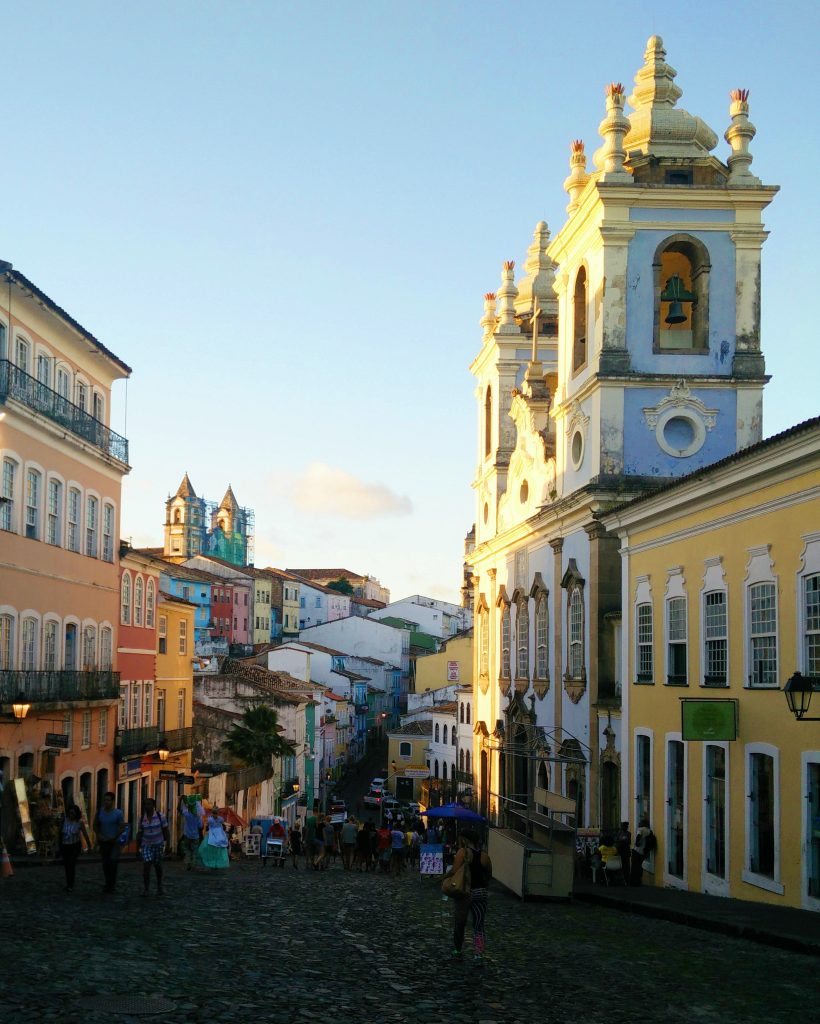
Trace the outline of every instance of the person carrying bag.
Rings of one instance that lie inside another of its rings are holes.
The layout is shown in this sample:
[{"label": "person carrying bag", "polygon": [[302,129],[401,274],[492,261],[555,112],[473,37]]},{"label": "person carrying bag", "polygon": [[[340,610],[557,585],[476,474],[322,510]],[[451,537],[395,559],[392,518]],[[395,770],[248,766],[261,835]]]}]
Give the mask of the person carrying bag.
[{"label": "person carrying bag", "polygon": [[477,833],[471,829],[464,829],[459,837],[457,850],[453,864],[442,881],[442,892],[454,900],[453,957],[461,957],[467,918],[471,915],[474,937],[473,945],[475,959],[480,960],[484,952],[486,942],[484,924],[486,914],[489,882],[492,876],[492,863],[489,855],[482,851]]}]

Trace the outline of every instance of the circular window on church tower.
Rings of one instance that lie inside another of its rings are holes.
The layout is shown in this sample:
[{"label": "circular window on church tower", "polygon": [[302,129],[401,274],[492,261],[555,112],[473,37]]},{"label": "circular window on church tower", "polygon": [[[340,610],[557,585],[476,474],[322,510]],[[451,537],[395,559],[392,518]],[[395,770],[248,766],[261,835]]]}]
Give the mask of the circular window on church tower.
[{"label": "circular window on church tower", "polygon": [[676,458],[685,458],[698,452],[703,446],[706,436],[706,428],[702,419],[693,412],[677,410],[672,410],[659,418],[656,430],[656,438],[659,445],[664,452]]},{"label": "circular window on church tower", "polygon": [[572,464],[576,470],[580,468],[583,459],[584,451],[584,442],[581,430],[576,430],[572,437],[570,447],[570,453]]},{"label": "circular window on church tower", "polygon": [[483,520],[484,524],[487,524],[489,515],[489,508],[488,503],[485,502],[483,509]]},{"label": "circular window on church tower", "polygon": [[519,498],[520,496],[520,503],[525,504],[528,498],[529,489],[528,488],[528,483],[526,480],[521,483]]}]

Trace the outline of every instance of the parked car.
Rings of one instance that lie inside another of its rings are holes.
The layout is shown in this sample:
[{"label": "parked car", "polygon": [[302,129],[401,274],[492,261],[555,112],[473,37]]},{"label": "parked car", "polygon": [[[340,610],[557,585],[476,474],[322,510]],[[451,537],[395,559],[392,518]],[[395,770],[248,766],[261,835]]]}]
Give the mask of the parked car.
[{"label": "parked car", "polygon": [[420,804],[417,802],[406,802],[401,804],[401,810],[412,817],[419,815],[420,809]]},{"label": "parked car", "polygon": [[328,812],[331,818],[331,823],[335,825],[344,823],[347,819],[348,815],[346,803],[342,800],[335,799],[330,802]]},{"label": "parked car", "polygon": [[376,789],[383,792],[386,782],[386,778],[382,777],[375,777],[371,782],[370,786],[371,790]]},{"label": "parked car", "polygon": [[383,791],[380,787],[376,789],[371,788],[369,792],[364,796],[363,801],[364,805],[367,806],[379,807],[382,801]]}]

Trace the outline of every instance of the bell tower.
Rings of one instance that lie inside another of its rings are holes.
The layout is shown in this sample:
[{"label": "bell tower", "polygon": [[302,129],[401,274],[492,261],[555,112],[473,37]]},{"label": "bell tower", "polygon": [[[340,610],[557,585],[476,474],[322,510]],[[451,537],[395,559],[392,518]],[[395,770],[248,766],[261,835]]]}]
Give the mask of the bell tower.
[{"label": "bell tower", "polygon": [[760,256],[766,236],[760,216],[778,190],[751,174],[749,144],[756,132],[748,117],[748,90],[731,92],[730,124],[724,136],[731,149],[725,162],[713,154],[719,138],[702,119],[677,106],[682,93],[659,36],[650,37],[630,97],[620,82],[605,88],[605,115],[598,128],[602,141],[588,173],[583,143],[574,141],[565,188],[569,195],[568,220],[547,251],[556,264],[560,331],[557,387],[552,406],[556,432],[556,468],[563,492],[623,477],[651,480],[680,476],[726,456],[762,438],[762,392],[767,378],[760,343]]},{"label": "bell tower", "polygon": [[174,496],[166,500],[166,517],[164,531],[164,557],[180,562],[202,551],[204,501],[196,495],[187,473],[186,473]]},{"label": "bell tower", "polygon": [[516,427],[510,415],[515,391],[523,386],[528,365],[534,361],[540,381],[554,381],[557,367],[557,303],[554,290],[553,262],[546,253],[550,235],[546,222],[541,221],[536,226],[524,265],[524,276],[515,284],[515,261],[504,261],[499,289],[484,296],[484,314],[480,322],[482,329],[482,348],[469,369],[476,379],[477,427],[477,467],[473,485],[476,495],[476,544],[482,543],[494,535],[498,527],[498,502],[506,490],[510,460],[516,445]]}]

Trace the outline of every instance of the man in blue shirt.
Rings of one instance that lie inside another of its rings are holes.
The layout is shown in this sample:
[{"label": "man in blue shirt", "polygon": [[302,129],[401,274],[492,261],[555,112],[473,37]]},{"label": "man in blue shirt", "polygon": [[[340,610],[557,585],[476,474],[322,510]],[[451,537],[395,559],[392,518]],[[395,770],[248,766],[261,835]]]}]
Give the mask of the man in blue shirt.
[{"label": "man in blue shirt", "polygon": [[105,882],[104,892],[112,894],[115,890],[118,863],[121,848],[120,839],[127,828],[122,811],[115,807],[115,794],[107,791],[103,798],[103,805],[97,812],[94,822],[97,844],[100,851]]},{"label": "man in blue shirt", "polygon": [[192,870],[195,857],[201,837],[201,826],[199,816],[190,809],[188,802],[184,796],[180,800],[180,810],[183,821],[183,836],[182,841],[186,870]]}]

